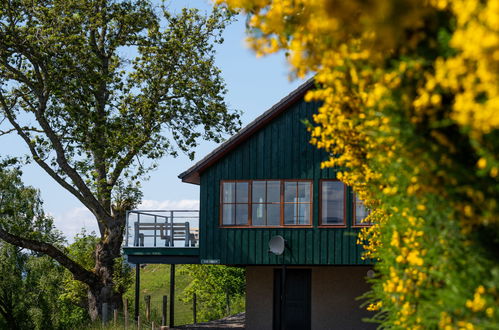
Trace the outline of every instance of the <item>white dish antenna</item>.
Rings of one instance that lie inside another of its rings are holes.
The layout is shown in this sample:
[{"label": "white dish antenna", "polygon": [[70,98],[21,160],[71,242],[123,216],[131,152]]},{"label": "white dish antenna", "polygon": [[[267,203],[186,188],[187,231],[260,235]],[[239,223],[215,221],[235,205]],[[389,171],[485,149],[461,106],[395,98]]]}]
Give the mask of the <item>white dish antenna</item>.
[{"label": "white dish antenna", "polygon": [[276,255],[282,255],[285,249],[286,243],[285,239],[281,236],[280,235],[276,235],[269,240],[269,252],[270,252]]}]

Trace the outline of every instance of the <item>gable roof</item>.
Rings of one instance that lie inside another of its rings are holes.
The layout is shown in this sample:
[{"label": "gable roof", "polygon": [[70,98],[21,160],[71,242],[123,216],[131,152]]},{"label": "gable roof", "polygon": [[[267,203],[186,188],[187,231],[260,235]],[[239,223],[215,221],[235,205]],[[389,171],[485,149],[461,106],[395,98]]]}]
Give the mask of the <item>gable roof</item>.
[{"label": "gable roof", "polygon": [[195,184],[200,184],[200,174],[205,170],[216,162],[229,152],[236,148],[240,144],[248,139],[254,134],[271,122],[276,117],[291,107],[291,106],[304,97],[305,93],[314,86],[314,78],[311,78],[289,94],[257,118],[215,149],[189,169],[178,175],[178,177],[184,182]]}]

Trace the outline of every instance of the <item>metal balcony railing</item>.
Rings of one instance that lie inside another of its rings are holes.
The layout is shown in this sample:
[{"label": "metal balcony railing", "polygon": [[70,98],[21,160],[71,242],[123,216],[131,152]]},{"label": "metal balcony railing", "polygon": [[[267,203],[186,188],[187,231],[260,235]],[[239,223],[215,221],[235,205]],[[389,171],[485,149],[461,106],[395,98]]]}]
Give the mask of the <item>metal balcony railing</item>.
[{"label": "metal balcony railing", "polygon": [[199,210],[132,210],[127,212],[126,217],[126,228],[125,247],[199,247]]}]

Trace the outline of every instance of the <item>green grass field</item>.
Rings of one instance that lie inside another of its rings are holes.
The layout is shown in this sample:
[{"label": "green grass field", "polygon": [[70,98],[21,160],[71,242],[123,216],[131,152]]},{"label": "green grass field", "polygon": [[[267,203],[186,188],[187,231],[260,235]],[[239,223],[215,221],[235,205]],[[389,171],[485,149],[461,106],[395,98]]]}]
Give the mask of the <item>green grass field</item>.
[{"label": "green grass field", "polygon": [[[151,329],[152,321],[157,326],[161,325],[161,312],[163,296],[168,295],[168,305],[170,302],[169,292],[170,276],[170,265],[150,264],[142,268],[140,274],[140,316],[142,329]],[[175,282],[176,286],[175,291],[175,326],[193,323],[193,308],[192,303],[186,303],[181,300],[184,290],[192,280],[188,275],[180,274],[181,265],[177,265]],[[129,305],[128,309],[129,313],[128,322],[129,328],[136,328],[137,326],[134,317],[135,308],[134,304],[135,290],[135,285],[133,284],[125,294],[124,298],[128,299]],[[124,329],[124,316],[121,311],[118,316],[118,322],[114,325],[112,313],[110,316],[111,321],[104,327],[100,322],[96,322],[88,326],[87,329]],[[234,314],[244,311],[244,296],[231,302],[231,313]],[[145,295],[151,296],[151,320],[147,322],[145,314]],[[166,311],[169,318],[169,305]],[[135,284],[135,275],[133,281]]]},{"label": "green grass field", "polygon": [[[170,265],[150,264],[141,269],[140,278],[140,301],[141,319],[145,321],[145,295],[151,295],[151,320],[160,325],[161,319],[162,297],[165,295],[169,296],[170,274]],[[192,280],[185,275],[180,275],[178,271],[179,266],[177,266],[175,285],[175,325],[180,325],[193,323],[193,317],[192,304],[184,303],[181,299],[184,290]],[[133,316],[134,310],[134,296],[135,288],[133,284],[125,295],[129,302],[129,308],[131,316]],[[168,304],[171,298],[168,297]]]}]

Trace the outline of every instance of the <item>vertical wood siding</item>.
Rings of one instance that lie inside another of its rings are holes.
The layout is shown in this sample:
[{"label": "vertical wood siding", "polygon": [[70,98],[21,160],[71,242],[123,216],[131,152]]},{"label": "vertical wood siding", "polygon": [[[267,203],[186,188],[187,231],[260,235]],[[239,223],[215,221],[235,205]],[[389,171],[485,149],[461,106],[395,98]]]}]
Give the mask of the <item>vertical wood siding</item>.
[{"label": "vertical wood siding", "polygon": [[[285,253],[285,263],[297,265],[343,265],[368,264],[372,262],[360,259],[362,248],[356,244],[358,228],[352,228],[352,193],[349,187],[347,194],[347,228],[318,228],[319,218],[319,179],[334,179],[336,171],[332,169],[321,169],[320,164],[328,155],[309,144],[309,135],[302,120],[312,120],[312,114],[317,111],[317,103],[306,103],[301,100],[201,174],[200,204],[200,249],[201,259],[220,259],[221,264],[239,265],[282,264],[282,258],[268,253],[268,242],[273,235],[282,235],[289,243],[290,251]],[[256,180],[258,179],[313,179],[313,228],[219,228],[220,191],[220,180]]]}]

